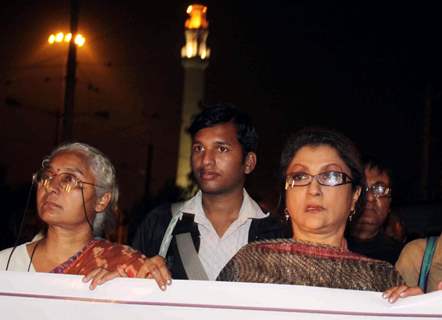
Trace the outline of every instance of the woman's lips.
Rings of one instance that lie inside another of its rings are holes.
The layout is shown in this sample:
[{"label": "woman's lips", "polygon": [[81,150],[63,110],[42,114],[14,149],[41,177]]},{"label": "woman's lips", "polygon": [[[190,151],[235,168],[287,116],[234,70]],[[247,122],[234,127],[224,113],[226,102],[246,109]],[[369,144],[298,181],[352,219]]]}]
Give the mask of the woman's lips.
[{"label": "woman's lips", "polygon": [[325,210],[325,208],[319,205],[307,205],[305,211],[311,213],[318,213]]},{"label": "woman's lips", "polygon": [[47,201],[43,203],[42,208],[45,209],[62,208],[61,206],[55,203],[50,201]]}]

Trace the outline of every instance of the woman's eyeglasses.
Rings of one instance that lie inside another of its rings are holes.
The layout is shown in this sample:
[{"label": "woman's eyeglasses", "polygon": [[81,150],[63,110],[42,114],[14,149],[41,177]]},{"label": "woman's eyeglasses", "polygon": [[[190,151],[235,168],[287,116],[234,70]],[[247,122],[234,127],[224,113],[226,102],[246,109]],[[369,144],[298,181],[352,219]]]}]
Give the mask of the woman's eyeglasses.
[{"label": "woman's eyeglasses", "polygon": [[343,172],[335,171],[327,171],[315,175],[311,175],[307,173],[303,172],[294,173],[287,175],[285,185],[285,189],[291,188],[299,186],[306,186],[310,184],[315,179],[320,185],[327,186],[338,186],[351,183],[353,179]]},{"label": "woman's eyeglasses", "polygon": [[386,185],[382,183],[376,183],[374,184],[366,187],[365,190],[366,193],[370,192],[375,198],[391,197],[391,188]]},{"label": "woman's eyeglasses", "polygon": [[53,187],[61,190],[65,192],[69,192],[77,188],[82,189],[84,184],[100,187],[102,187],[95,184],[83,181],[79,179],[74,175],[70,173],[60,173],[56,174],[50,173],[46,170],[43,169],[34,174],[33,179],[41,186],[47,189],[52,184]]}]

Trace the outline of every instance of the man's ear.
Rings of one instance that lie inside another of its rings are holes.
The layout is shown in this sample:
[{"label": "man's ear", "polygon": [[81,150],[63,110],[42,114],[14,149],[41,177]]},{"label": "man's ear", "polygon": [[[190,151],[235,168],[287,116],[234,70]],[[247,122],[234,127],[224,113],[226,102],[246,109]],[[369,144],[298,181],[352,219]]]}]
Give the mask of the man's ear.
[{"label": "man's ear", "polygon": [[95,207],[95,211],[98,212],[103,212],[108,206],[112,198],[112,196],[110,192],[107,192],[98,199],[97,200]]},{"label": "man's ear", "polygon": [[250,174],[254,169],[256,165],[257,161],[257,157],[255,153],[253,152],[249,152],[246,157],[244,162],[245,164],[245,171],[244,169],[245,174]]}]

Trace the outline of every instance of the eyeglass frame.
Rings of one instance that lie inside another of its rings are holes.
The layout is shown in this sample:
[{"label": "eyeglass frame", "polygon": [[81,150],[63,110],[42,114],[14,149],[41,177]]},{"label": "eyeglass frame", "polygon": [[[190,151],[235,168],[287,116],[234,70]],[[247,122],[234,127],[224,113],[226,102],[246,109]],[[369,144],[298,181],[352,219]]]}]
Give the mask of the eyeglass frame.
[{"label": "eyeglass frame", "polygon": [[[48,181],[51,183],[52,180],[58,176],[63,175],[67,175],[73,178],[75,182],[75,185],[71,188],[62,188],[63,191],[68,193],[72,190],[77,188],[79,189],[83,189],[83,185],[90,185],[95,187],[104,188],[103,186],[81,180],[73,174],[68,172],[62,172],[54,174],[50,175],[47,175],[51,178],[47,179],[49,178],[43,179]],[[32,179],[38,184],[42,183],[43,181],[44,180],[39,181],[39,175],[44,172],[45,172],[49,171],[45,168],[42,168],[35,173],[34,172]],[[61,186],[60,185],[60,182],[59,181],[57,187]]]},{"label": "eyeglass frame", "polygon": [[[287,181],[291,178],[294,182],[293,176],[297,173],[293,173],[286,175],[285,182],[285,190],[292,189],[295,187],[301,187],[310,185],[313,181],[314,178],[318,183],[318,184],[322,186],[335,187],[347,184],[353,183],[353,179],[347,174],[341,171],[331,170],[330,171],[326,171],[319,173],[315,175],[312,175],[305,172],[298,172],[310,177],[311,178],[309,182],[305,184],[299,185],[294,185],[292,182],[290,186],[290,183]],[[343,181],[343,182],[333,185],[329,185],[321,183],[318,178],[321,175],[327,174],[328,173],[337,173],[342,175]]]}]

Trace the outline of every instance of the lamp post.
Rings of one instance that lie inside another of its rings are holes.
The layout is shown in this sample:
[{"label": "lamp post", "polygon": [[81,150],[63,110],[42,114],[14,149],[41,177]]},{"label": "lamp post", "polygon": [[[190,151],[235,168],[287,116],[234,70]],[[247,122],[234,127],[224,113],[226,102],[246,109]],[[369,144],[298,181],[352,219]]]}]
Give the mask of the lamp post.
[{"label": "lamp post", "polygon": [[[51,34],[48,39],[49,44],[66,43],[69,45],[66,70],[65,90],[64,99],[64,108],[60,118],[61,118],[62,131],[61,134],[61,141],[68,141],[72,139],[73,135],[73,121],[74,99],[76,80],[76,48],[84,45],[85,39],[82,35],[77,34],[78,20],[78,0],[70,0],[71,8],[70,32],[66,34],[60,32],[56,34]],[[60,119],[57,122],[57,132],[56,143],[60,142],[59,125]]]},{"label": "lamp post", "polygon": [[[59,145],[60,141],[64,141],[72,139],[73,114],[75,83],[76,55],[76,47],[83,47],[86,41],[85,37],[78,33],[74,36],[70,33],[57,32],[59,33],[51,34],[48,38],[48,43],[51,45],[56,45],[69,44],[67,69],[66,70],[65,90],[64,101],[64,111],[60,113],[60,111],[57,112],[55,145]],[[70,49],[72,44],[75,49]],[[59,132],[61,128],[63,132]]]}]

